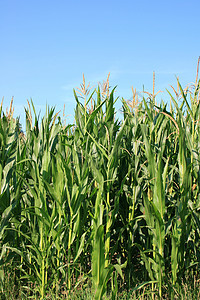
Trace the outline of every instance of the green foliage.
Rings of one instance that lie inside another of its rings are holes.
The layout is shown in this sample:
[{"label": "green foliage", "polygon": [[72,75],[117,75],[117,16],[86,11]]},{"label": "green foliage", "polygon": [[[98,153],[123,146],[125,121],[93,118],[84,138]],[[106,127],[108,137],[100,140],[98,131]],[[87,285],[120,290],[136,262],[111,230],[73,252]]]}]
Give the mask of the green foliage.
[{"label": "green foliage", "polygon": [[[6,293],[10,299],[19,297],[40,299],[78,297],[80,290],[93,292],[81,294],[80,299],[104,299],[108,298],[119,299],[137,299],[148,286],[146,297],[166,297],[166,286],[168,286],[167,295],[174,299],[183,292],[185,274],[191,274],[197,281],[200,261],[200,192],[200,169],[199,82],[192,93],[185,92],[178,81],[181,100],[181,104],[169,93],[173,104],[169,111],[163,102],[157,107],[154,94],[132,108],[123,98],[123,121],[117,120],[115,114],[114,88],[110,93],[108,86],[105,94],[99,88],[90,93],[84,88],[84,105],[74,91],[76,103],[75,116],[75,124],[64,126],[54,108],[47,108],[45,116],[40,120],[36,113],[33,103],[26,110],[26,135],[21,131],[19,122],[0,111],[0,262],[0,281],[1,295]],[[14,286],[13,295],[5,286],[9,283]],[[126,289],[131,298],[126,298],[121,292]]]}]

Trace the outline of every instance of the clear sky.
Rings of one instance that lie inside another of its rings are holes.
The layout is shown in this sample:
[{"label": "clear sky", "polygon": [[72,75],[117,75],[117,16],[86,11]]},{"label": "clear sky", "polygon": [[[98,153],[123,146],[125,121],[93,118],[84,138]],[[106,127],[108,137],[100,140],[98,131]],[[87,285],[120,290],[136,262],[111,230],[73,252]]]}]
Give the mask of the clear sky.
[{"label": "clear sky", "polygon": [[[85,74],[86,81],[94,85],[105,79],[110,71],[110,83],[113,88],[117,84],[117,95],[130,100],[132,94],[131,86],[142,92],[144,84],[145,90],[152,91],[152,75],[154,70],[156,75],[156,90],[165,90],[170,84],[175,85],[177,75],[184,87],[188,82],[195,81],[197,62],[200,55],[200,0],[151,1],[143,0],[138,1],[132,0],[105,0],[99,1],[83,0],[31,0],[0,0],[0,98],[4,97],[4,109],[9,105],[10,99],[14,96],[15,115],[20,115],[22,124],[24,120],[24,113],[23,109],[27,104],[26,100],[32,98],[38,113],[45,110],[46,105],[55,106],[57,111],[66,106],[66,113],[69,117],[69,122],[73,121],[75,102],[72,89],[79,86],[82,81],[82,74]],[[164,93],[162,99],[167,102],[169,97]],[[121,105],[119,100],[118,107]]]}]

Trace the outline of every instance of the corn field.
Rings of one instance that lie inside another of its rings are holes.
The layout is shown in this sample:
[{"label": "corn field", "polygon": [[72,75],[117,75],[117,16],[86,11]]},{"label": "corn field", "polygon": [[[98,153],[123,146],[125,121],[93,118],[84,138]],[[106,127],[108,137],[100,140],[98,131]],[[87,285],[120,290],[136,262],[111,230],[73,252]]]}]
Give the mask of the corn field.
[{"label": "corn field", "polygon": [[165,297],[165,286],[169,287],[171,300],[176,297],[175,293],[188,273],[199,278],[200,252],[200,81],[196,80],[194,85],[184,89],[177,79],[177,88],[167,92],[171,101],[168,105],[163,100],[158,106],[155,92],[146,94],[139,100],[133,90],[133,101],[127,101],[122,98],[122,120],[117,119],[115,105],[115,88],[110,90],[109,81],[91,91],[84,80],[80,88],[73,91],[76,103],[74,124],[66,125],[55,109],[47,107],[45,116],[40,120],[31,101],[25,109],[26,119],[26,130],[22,132],[19,120],[13,118],[12,102],[9,112],[4,112],[2,104],[0,111],[0,279],[1,296],[11,278],[18,299],[51,299],[48,293],[53,292],[56,300],[63,295],[63,300],[73,290],[89,287],[94,299],[103,299],[108,295],[117,300],[121,290],[139,289],[148,284],[158,300]]}]

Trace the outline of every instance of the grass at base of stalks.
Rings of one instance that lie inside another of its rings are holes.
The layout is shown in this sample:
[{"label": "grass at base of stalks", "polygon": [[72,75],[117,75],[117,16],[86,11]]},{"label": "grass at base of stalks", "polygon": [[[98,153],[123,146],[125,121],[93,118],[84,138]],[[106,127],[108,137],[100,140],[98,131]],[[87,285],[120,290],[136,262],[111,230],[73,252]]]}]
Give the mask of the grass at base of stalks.
[{"label": "grass at base of stalks", "polygon": [[[163,286],[163,295],[162,299],[192,300],[196,300],[200,299],[200,278],[196,276],[192,277],[188,275],[189,276],[181,280],[181,284],[176,288],[172,288],[172,286],[168,285]],[[20,286],[20,282],[16,282],[15,274],[12,271],[10,274],[6,273],[4,284],[1,288],[0,293],[0,300],[8,299],[12,300],[33,299],[38,299],[37,286],[28,286],[24,287]],[[143,300],[160,299],[158,294],[158,290],[152,290],[151,284],[148,284],[140,288],[140,285],[139,285],[132,289],[128,290],[123,290],[119,292],[114,298],[112,294],[103,297],[103,300],[119,299],[122,300],[136,300],[138,299]],[[62,299],[71,300],[90,300],[95,298],[92,292],[88,285],[83,286],[78,288],[73,288],[69,292],[64,286],[61,290],[63,291],[57,295],[52,292],[51,287],[47,288],[47,292],[44,300],[64,300]]]}]

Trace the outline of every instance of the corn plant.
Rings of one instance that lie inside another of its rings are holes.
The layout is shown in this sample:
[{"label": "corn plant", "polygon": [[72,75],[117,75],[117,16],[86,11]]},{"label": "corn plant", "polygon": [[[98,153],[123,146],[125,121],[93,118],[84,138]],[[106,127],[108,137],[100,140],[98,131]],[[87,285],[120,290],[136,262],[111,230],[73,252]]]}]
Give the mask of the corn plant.
[{"label": "corn plant", "polygon": [[153,93],[144,93],[149,98],[142,97],[139,102],[137,92],[133,90],[133,101],[122,99],[123,113],[123,120],[116,119],[115,100],[116,88],[110,90],[109,75],[105,83],[92,90],[83,77],[83,83],[79,89],[73,90],[76,103],[74,124],[65,125],[55,108],[47,108],[45,116],[40,119],[31,100],[26,109],[26,130],[23,134],[18,119],[13,118],[12,102],[8,113],[4,113],[1,105],[0,116],[0,272],[1,293],[3,294],[9,270],[12,267],[17,296],[23,298],[45,299],[54,295],[57,299],[75,294],[80,289],[89,288],[94,299],[102,299],[111,295],[111,299],[117,299],[121,291],[126,289],[127,293],[133,288],[135,295],[147,287],[151,287],[150,297],[166,297],[165,286],[169,287],[169,296],[174,298],[181,293],[186,273],[198,279],[200,234],[199,198],[200,178],[199,158],[200,146],[199,133],[200,83],[197,79],[192,88],[183,89],[177,79],[177,91],[172,87],[174,94],[169,91],[170,103],[169,108],[166,102],[156,103],[155,78],[154,74]]}]

